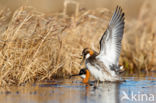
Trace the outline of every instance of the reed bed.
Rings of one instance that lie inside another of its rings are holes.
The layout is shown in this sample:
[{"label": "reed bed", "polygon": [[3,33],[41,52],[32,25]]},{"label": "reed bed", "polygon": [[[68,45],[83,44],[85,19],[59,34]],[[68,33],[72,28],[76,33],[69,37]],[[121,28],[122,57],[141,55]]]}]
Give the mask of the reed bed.
[{"label": "reed bed", "polygon": [[[21,85],[27,83],[33,83],[39,81],[48,80],[52,80],[56,78],[65,77],[70,75],[74,73],[78,73],[83,66],[80,66],[80,56],[82,51],[84,47],[89,47],[97,51],[99,50],[99,41],[106,28],[113,13],[107,9],[103,8],[94,10],[89,10],[81,9],[75,18],[75,16],[69,16],[61,13],[55,14],[48,14],[40,11],[32,7],[28,6],[22,6],[13,12],[6,8],[2,9],[0,12],[0,70],[0,86],[13,85]],[[156,70],[156,29],[156,21],[155,14],[150,14],[150,7],[144,4],[140,10],[139,19],[134,19],[126,20],[125,30],[122,45],[122,49],[121,53],[120,64],[123,65],[126,70],[131,72],[143,70],[147,72]]]}]

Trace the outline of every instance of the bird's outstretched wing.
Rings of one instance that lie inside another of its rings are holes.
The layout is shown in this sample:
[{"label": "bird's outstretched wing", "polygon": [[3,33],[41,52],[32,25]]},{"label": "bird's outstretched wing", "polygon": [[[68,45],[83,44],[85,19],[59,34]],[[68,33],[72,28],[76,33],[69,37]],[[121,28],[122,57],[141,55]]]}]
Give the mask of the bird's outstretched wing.
[{"label": "bird's outstretched wing", "polygon": [[118,65],[119,57],[120,55],[121,43],[123,35],[124,27],[124,14],[121,8],[122,7],[117,6],[115,11],[106,30],[103,35],[100,41],[100,52],[98,56],[97,57],[104,60],[105,61],[109,61],[109,63]]}]

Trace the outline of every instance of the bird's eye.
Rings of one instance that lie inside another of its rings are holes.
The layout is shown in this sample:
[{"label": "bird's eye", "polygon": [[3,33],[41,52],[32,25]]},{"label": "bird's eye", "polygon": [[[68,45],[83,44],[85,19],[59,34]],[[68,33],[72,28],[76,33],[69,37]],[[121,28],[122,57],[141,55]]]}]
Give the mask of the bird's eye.
[{"label": "bird's eye", "polygon": [[81,69],[79,74],[82,75],[82,74],[86,74],[86,71],[83,69]]}]

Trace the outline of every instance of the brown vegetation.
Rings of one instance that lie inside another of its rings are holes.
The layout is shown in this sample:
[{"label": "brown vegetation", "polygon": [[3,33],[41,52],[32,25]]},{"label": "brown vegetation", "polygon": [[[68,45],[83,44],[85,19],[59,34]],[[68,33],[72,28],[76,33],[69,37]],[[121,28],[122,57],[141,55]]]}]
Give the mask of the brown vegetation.
[{"label": "brown vegetation", "polygon": [[[23,6],[12,13],[9,9],[5,8],[0,11],[0,50],[0,86],[9,85],[19,85],[28,82],[32,82],[45,80],[49,80],[53,79],[57,77],[64,77],[73,73],[77,73],[81,67],[80,66],[80,55],[84,47],[89,47],[97,51],[99,50],[99,41],[102,35],[105,30],[113,12],[111,12],[107,9],[85,10],[81,9],[77,17],[70,17],[66,15],[61,14],[49,15],[45,13],[39,11],[32,7]],[[156,29],[156,21],[155,14],[150,14],[150,7],[145,3],[140,10],[139,18],[137,19],[126,20],[125,32],[122,44],[123,45],[121,53],[120,64],[124,65],[126,69],[131,71],[136,70],[143,70],[147,71],[156,70],[156,45]]]}]

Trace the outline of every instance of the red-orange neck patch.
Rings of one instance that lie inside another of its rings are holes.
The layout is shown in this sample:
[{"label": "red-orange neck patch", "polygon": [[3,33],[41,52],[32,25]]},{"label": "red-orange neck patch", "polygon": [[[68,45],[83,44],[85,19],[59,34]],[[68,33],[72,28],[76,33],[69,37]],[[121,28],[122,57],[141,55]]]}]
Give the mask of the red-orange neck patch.
[{"label": "red-orange neck patch", "polygon": [[86,78],[83,79],[83,83],[88,83],[88,82],[90,75],[90,73],[87,69],[86,72]]},{"label": "red-orange neck patch", "polygon": [[89,53],[91,55],[95,54],[94,53],[94,51],[90,50]]}]

